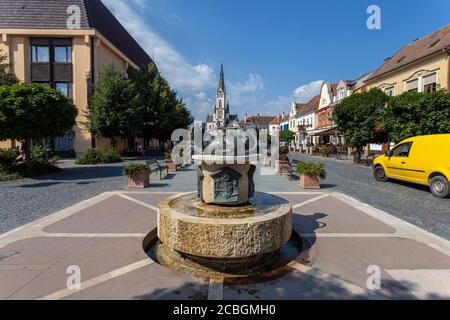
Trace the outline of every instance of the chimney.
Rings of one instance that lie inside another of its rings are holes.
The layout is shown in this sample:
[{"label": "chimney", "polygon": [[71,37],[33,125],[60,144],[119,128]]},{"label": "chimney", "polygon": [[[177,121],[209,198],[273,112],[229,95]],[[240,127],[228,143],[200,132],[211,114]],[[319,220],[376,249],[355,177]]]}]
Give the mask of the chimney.
[{"label": "chimney", "polygon": [[248,116],[248,115],[246,112],[244,115],[244,122],[247,122]]},{"label": "chimney", "polygon": [[282,112],[282,117],[284,118],[286,114],[284,113],[286,112]]},{"label": "chimney", "polygon": [[258,113],[258,117],[261,117],[261,113]]}]

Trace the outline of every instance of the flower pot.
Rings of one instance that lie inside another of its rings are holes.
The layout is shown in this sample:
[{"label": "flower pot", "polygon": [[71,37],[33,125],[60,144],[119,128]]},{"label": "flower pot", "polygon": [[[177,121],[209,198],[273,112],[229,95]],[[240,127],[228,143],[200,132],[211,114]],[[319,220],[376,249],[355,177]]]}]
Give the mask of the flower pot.
[{"label": "flower pot", "polygon": [[289,163],[289,161],[283,160],[277,160],[275,164],[276,171],[278,174],[282,174],[283,171],[288,171]]},{"label": "flower pot", "polygon": [[315,176],[303,174],[300,175],[299,186],[305,189],[320,189],[320,180],[319,176]]},{"label": "flower pot", "polygon": [[150,170],[145,170],[147,171],[143,171],[136,175],[132,177],[128,176],[128,188],[147,188],[150,184]]},{"label": "flower pot", "polygon": [[169,172],[177,172],[177,165],[171,160],[165,160],[165,163],[167,167]]}]

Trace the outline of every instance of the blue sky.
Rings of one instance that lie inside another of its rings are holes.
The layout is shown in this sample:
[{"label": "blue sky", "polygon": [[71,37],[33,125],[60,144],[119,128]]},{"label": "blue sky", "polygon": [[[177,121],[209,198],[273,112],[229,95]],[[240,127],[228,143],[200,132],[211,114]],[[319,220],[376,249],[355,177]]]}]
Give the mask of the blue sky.
[{"label": "blue sky", "polygon": [[[203,121],[207,112],[212,112],[220,63],[224,62],[226,79],[232,111],[241,115],[245,112],[275,115],[283,111],[289,111],[290,101],[305,102],[318,93],[321,81],[337,82],[342,79],[350,80],[375,69],[388,57],[392,55],[401,47],[450,23],[450,1],[446,0],[371,0],[344,0],[340,1],[322,0],[308,1],[294,0],[102,0],[154,59],[162,73],[188,104],[196,118]],[[378,5],[381,9],[381,30],[370,30],[365,26],[369,15],[365,12],[370,4]]]}]

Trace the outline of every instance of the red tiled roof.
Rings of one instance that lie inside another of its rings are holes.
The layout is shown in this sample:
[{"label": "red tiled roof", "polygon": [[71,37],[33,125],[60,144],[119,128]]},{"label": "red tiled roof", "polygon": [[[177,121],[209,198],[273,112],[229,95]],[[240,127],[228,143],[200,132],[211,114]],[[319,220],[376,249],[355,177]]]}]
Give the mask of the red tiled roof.
[{"label": "red tiled roof", "polygon": [[271,116],[253,116],[248,118],[247,119],[246,123],[253,123],[253,124],[261,126],[265,125],[269,125],[272,120],[277,117]]},{"label": "red tiled roof", "polygon": [[374,79],[396,69],[407,65],[420,59],[440,51],[450,48],[450,24],[449,24],[435,32],[413,42],[403,47],[393,56],[385,61],[383,65],[378,68],[368,79],[369,81]]},{"label": "red tiled roof", "polygon": [[301,116],[307,114],[311,112],[316,112],[314,111],[318,110],[320,103],[320,95],[318,95],[313,98],[307,103],[305,104],[304,108],[300,111],[299,115]]},{"label": "red tiled roof", "polygon": [[297,111],[301,111],[301,109],[305,107],[306,104],[301,103],[297,103],[296,106]]},{"label": "red tiled roof", "polygon": [[335,95],[337,95],[337,91],[338,83],[331,83],[330,85],[332,94]]},{"label": "red tiled roof", "polygon": [[282,117],[283,116],[278,116],[274,118],[273,118],[272,122],[271,120],[269,124],[272,125],[276,125],[280,124]]}]

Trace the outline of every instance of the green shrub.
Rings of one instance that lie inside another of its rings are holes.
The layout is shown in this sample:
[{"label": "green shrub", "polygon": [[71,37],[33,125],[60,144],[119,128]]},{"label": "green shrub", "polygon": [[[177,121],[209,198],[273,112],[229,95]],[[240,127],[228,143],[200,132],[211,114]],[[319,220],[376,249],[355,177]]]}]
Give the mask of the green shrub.
[{"label": "green shrub", "polygon": [[16,172],[12,172],[4,171],[0,168],[0,181],[9,181],[18,180],[23,178],[23,176]]},{"label": "green shrub", "polygon": [[15,151],[12,151],[0,150],[0,170],[2,169],[5,171],[9,170],[13,167],[16,162],[17,155]]},{"label": "green shrub", "polygon": [[144,164],[129,164],[123,167],[123,174],[129,176],[129,177],[133,177],[137,175],[143,171],[147,171],[151,169],[150,168],[148,165]]},{"label": "green shrub", "polygon": [[330,156],[331,152],[331,149],[327,146],[325,145],[321,147],[320,150],[321,155],[326,157]]},{"label": "green shrub", "polygon": [[327,175],[326,168],[325,170],[325,165],[321,163],[305,162],[300,162],[297,166],[297,173],[302,174],[314,176],[318,176],[322,179],[326,179]]},{"label": "green shrub", "polygon": [[102,164],[117,163],[122,161],[120,154],[116,151],[112,149],[89,149],[84,153],[80,157],[75,163],[81,165],[93,165]]}]

